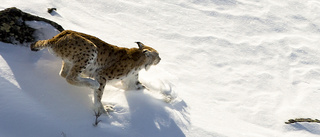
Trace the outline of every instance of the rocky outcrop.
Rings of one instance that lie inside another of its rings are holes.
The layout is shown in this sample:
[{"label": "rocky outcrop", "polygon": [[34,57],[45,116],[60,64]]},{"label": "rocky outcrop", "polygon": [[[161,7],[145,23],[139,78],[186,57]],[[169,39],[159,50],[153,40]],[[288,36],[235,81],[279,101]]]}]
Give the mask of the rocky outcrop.
[{"label": "rocky outcrop", "polygon": [[10,8],[8,8],[4,10],[0,11],[0,41],[8,43],[17,44],[35,42],[36,40],[33,35],[35,31],[35,29],[30,27],[26,25],[25,21],[43,21],[51,25],[61,32],[62,31],[64,30],[62,26],[54,22],[44,18],[26,13],[14,7]]}]

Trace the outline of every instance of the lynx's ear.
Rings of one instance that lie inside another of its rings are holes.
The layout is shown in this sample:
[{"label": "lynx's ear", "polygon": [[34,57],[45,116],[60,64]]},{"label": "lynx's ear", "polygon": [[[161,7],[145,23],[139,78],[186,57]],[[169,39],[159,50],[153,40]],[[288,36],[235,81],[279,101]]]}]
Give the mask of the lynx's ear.
[{"label": "lynx's ear", "polygon": [[144,44],[140,42],[134,42],[138,44],[140,50],[142,50],[144,48]]}]

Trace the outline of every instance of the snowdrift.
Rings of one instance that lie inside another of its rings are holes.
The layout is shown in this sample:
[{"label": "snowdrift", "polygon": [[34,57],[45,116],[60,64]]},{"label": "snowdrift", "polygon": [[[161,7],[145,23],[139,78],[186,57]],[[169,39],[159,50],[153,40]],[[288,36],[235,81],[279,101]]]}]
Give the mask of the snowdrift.
[{"label": "snowdrift", "polygon": [[[291,137],[315,137],[320,135],[320,125],[312,123],[283,124],[289,119],[302,117],[309,118],[319,118],[320,77],[319,22],[320,3],[312,0],[302,2],[297,0],[286,1],[266,0],[251,1],[243,0],[212,0],[158,1],[138,0],[130,1],[100,0],[79,1],[75,0],[65,1],[44,0],[35,2],[27,0],[25,1],[1,1],[0,9],[14,6],[25,11],[54,21],[62,25],[66,29],[74,30],[96,36],[109,43],[120,46],[135,47],[134,41],[140,41],[158,50],[162,59],[160,64],[146,72],[141,72],[140,79],[147,86],[151,87],[151,91],[126,91],[110,86],[106,87],[103,102],[115,105],[116,111],[100,118],[102,121],[97,128],[92,126],[95,117],[92,110],[91,93],[90,89],[71,86],[58,75],[61,61],[46,51],[34,53],[27,48],[0,43],[0,136],[14,137],[19,136],[46,136],[50,137],[67,136],[85,137],[90,136],[102,137],[106,136],[123,137],[131,136],[135,137],[166,136],[181,137],[185,136],[194,137],[268,137],[272,136]],[[159,91],[166,90],[173,86],[171,93],[176,99],[170,103],[165,102]],[[44,24],[30,23],[44,30],[38,33],[43,35],[54,35],[55,31]],[[52,16],[45,11],[50,7],[58,8]]]}]

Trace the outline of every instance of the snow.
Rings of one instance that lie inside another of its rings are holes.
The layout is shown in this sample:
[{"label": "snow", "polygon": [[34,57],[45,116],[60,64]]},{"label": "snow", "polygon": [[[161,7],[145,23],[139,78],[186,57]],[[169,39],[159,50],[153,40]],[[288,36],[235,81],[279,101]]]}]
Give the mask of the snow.
[{"label": "snow", "polygon": [[[115,104],[115,111],[108,116],[99,117],[101,121],[97,127],[92,126],[95,117],[92,108],[92,91],[88,88],[77,87],[70,85],[58,75],[60,68],[61,60],[52,55],[48,51],[32,52],[26,47],[17,46],[0,42],[0,136],[13,137],[25,136],[68,137],[106,136],[123,137],[129,136],[136,137],[172,137],[268,137],[272,136],[291,137],[311,137],[320,135],[320,124],[306,123],[300,123],[288,125],[283,123],[289,119],[302,117],[307,118],[319,118],[320,77],[320,51],[318,47],[320,40],[320,2],[313,0],[302,1],[296,0],[285,1],[271,0],[180,0],[173,1],[165,0],[134,0],[130,1],[118,0],[89,0],[85,1],[75,0],[62,1],[52,0],[33,1],[29,0],[1,0],[0,10],[14,6],[30,13],[55,21],[65,28],[97,36],[109,43],[126,47],[136,47],[135,41],[139,41],[158,50],[162,59],[160,63],[149,70],[140,72],[140,80],[152,91],[126,91],[110,86],[106,87],[103,98],[103,104]],[[29,22],[30,25],[41,30],[36,34],[41,39],[49,38],[57,33],[52,27],[42,22]],[[162,90],[176,98],[170,103],[166,103],[160,93]],[[45,11],[52,7],[58,8],[53,15]]]}]

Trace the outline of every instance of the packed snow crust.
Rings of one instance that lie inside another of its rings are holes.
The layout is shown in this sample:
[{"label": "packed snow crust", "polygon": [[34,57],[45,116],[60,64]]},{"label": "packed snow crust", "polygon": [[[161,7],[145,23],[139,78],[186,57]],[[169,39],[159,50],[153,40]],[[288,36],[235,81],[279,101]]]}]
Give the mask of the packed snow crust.
[{"label": "packed snow crust", "polygon": [[[114,104],[115,111],[99,118],[101,121],[97,127],[92,126],[95,117],[92,108],[92,89],[69,85],[65,80],[58,75],[62,61],[45,50],[38,52],[31,52],[29,48],[0,42],[0,137],[128,137],[273,137],[315,137],[320,135],[320,125],[312,123],[299,123],[287,125],[283,123],[292,118],[320,118],[319,98],[320,94],[320,2],[313,0],[302,1],[298,0],[283,1],[275,0],[160,0],[134,0],[130,1],[118,0],[70,0],[66,1],[48,0],[37,1],[25,0],[1,0],[0,10],[10,7],[16,7],[24,11],[55,21],[65,28],[93,35],[109,43],[124,47],[136,47],[135,41],[139,41],[158,50],[162,59],[160,64],[140,73],[140,80],[151,90],[127,91],[110,86],[106,87],[103,99],[103,104]],[[55,29],[42,22],[28,22],[29,25],[40,30],[35,34],[40,39],[48,39],[58,33]],[[166,103],[161,91],[174,97],[170,103]],[[45,11],[50,7],[58,8],[53,15]]]}]

